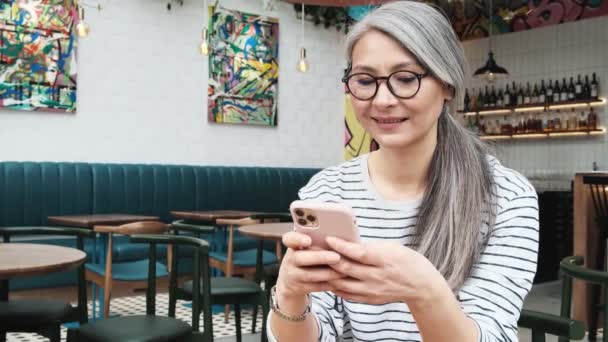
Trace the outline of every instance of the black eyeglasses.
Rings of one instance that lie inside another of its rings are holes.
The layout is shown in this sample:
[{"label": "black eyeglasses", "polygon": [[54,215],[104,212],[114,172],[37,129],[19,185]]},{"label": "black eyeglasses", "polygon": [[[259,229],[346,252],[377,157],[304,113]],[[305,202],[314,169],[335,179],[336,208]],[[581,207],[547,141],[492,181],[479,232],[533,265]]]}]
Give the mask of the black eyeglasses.
[{"label": "black eyeglasses", "polygon": [[400,70],[394,72],[387,76],[383,77],[376,77],[367,73],[358,73],[344,76],[342,80],[345,84],[350,94],[356,98],[364,101],[372,99],[376,96],[381,81],[386,80],[389,91],[396,97],[402,99],[408,99],[414,97],[419,91],[422,79],[428,75],[428,73],[422,74],[406,70]]}]

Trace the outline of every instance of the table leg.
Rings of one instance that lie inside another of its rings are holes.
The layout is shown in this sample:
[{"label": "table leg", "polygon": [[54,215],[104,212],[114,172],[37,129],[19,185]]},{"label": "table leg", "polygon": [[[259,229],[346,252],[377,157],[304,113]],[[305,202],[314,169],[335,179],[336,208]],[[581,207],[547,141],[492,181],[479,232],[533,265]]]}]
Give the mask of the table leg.
[{"label": "table leg", "polygon": [[276,248],[277,264],[280,264],[282,260],[283,254],[282,243],[279,241],[277,241],[276,244]]},{"label": "table leg", "polygon": [[6,279],[2,279],[4,280],[0,280],[0,301],[8,301],[8,295],[9,285],[9,281]]}]

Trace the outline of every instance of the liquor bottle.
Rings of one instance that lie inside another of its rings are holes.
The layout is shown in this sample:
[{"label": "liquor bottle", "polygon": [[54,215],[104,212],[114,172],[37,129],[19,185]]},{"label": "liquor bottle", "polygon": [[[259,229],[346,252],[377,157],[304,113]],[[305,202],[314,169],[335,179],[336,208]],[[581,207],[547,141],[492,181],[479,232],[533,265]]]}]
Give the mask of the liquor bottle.
[{"label": "liquor bottle", "polygon": [[476,106],[476,110],[480,110],[483,108],[484,104],[484,96],[480,87],[479,89]]},{"label": "liquor bottle", "polygon": [[490,102],[489,106],[492,108],[496,107],[497,101],[497,97],[494,85],[492,85],[491,90],[490,98]]},{"label": "liquor bottle", "polygon": [[578,74],[577,79],[575,86],[575,98],[581,100],[579,99],[583,99],[583,85],[581,81],[581,76],[582,75]]},{"label": "liquor bottle", "polygon": [[597,128],[597,115],[594,111],[594,108],[592,107],[591,106],[590,111],[587,117],[587,123],[588,129],[592,130],[596,130]]},{"label": "liquor bottle", "polygon": [[496,96],[496,106],[499,107],[503,107],[504,105],[504,101],[503,103],[504,96],[502,92],[502,90],[501,88],[498,92],[498,94]]},{"label": "liquor bottle", "polygon": [[514,106],[518,104],[517,100],[518,94],[516,84],[515,82],[512,82],[512,87],[510,103],[513,107]]},{"label": "liquor bottle", "polygon": [[548,115],[547,110],[546,108],[541,116],[542,120],[541,125],[541,131],[545,132],[549,129],[547,128],[548,120],[547,122]]},{"label": "liquor bottle", "polygon": [[538,89],[536,84],[535,84],[533,89],[531,99],[531,103],[535,103],[534,104],[538,103],[539,98],[539,94]]},{"label": "liquor bottle", "polygon": [[555,115],[553,121],[554,130],[558,131],[562,129],[561,118],[560,111],[558,110],[556,110]]},{"label": "liquor bottle", "polygon": [[560,89],[558,80],[555,80],[554,86],[553,89],[553,94],[552,103],[556,103],[560,101]]},{"label": "liquor bottle", "polygon": [[532,96],[530,89],[530,85],[528,81],[527,84],[526,90],[523,97],[523,104],[530,104],[531,100],[531,94]]},{"label": "liquor bottle", "polygon": [[587,124],[586,115],[585,117],[584,112],[581,111],[580,115],[579,120],[578,128],[581,130],[586,130],[588,129]]},{"label": "liquor bottle", "polygon": [[574,100],[575,98],[575,88],[573,80],[573,77],[570,77],[570,82],[568,88],[568,93],[567,91],[568,96],[568,100]]},{"label": "liquor bottle", "polygon": [[566,82],[566,78],[563,78],[562,84],[560,90],[560,98],[559,96],[560,101],[567,101],[568,99],[568,88]]},{"label": "liquor bottle", "polygon": [[568,130],[577,130],[578,125],[577,124],[577,116],[574,108],[572,108],[571,113],[568,119],[568,126],[567,124]]},{"label": "liquor bottle", "polygon": [[470,111],[470,98],[468,89],[465,89],[464,104],[464,109],[462,109],[466,112]]},{"label": "liquor bottle", "polygon": [[599,84],[596,78],[596,73],[593,73],[592,75],[592,79],[590,87],[590,97],[594,99],[598,97],[599,91]]},{"label": "liquor bottle", "polygon": [[518,105],[522,105],[524,102],[524,97],[523,88],[520,84],[520,88],[519,86],[518,90],[516,104]]},{"label": "liquor bottle", "polygon": [[591,90],[589,81],[588,76],[589,75],[585,75],[585,81],[583,84],[583,93],[582,95],[584,99],[589,99],[590,97]]},{"label": "liquor bottle", "polygon": [[522,114],[519,119],[518,127],[517,129],[518,133],[525,133],[525,125],[524,118],[523,114]]},{"label": "liquor bottle", "polygon": [[544,104],[546,103],[546,99],[547,91],[545,87],[544,80],[541,80],[541,86],[538,98],[538,102],[542,104]]},{"label": "liquor bottle", "polygon": [[483,101],[484,99],[483,104],[484,108],[485,108],[489,107],[490,103],[490,94],[488,88],[488,86],[485,86],[484,94]]},{"label": "liquor bottle", "polygon": [[506,90],[504,94],[503,95],[503,106],[505,106],[506,107],[511,105],[511,94],[509,89],[509,85],[507,84],[506,86]]}]

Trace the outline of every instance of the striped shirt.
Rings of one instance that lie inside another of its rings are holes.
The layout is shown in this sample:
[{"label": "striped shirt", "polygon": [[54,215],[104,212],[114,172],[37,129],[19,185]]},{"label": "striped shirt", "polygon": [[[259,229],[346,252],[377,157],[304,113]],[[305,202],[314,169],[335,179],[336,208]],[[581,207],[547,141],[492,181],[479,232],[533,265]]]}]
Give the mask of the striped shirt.
[{"label": "striped shirt", "polygon": [[[495,224],[479,260],[473,267],[471,274],[457,294],[463,312],[477,323],[479,330],[480,342],[499,341],[517,341],[517,323],[524,299],[531,287],[535,273],[538,247],[538,211],[537,194],[529,182],[518,173],[503,166],[495,158],[489,157],[496,189],[497,213]],[[315,175],[299,192],[300,199],[330,202],[345,202],[353,207],[362,240],[368,241],[393,240],[411,248],[421,198],[410,201],[389,201],[382,198],[375,192],[368,173],[367,154],[337,166],[328,168]],[[405,303],[391,303],[380,305],[372,305],[344,300],[330,292],[312,293],[312,311],[316,316],[319,327],[319,341],[423,341],[410,311]],[[488,233],[488,224],[482,224],[482,233]]]}]

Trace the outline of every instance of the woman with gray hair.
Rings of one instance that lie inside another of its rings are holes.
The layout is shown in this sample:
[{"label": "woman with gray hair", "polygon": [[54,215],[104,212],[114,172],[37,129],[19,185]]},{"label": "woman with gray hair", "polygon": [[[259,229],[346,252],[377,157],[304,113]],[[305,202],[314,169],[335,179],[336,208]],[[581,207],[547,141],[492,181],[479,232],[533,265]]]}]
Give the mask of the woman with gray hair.
[{"label": "woman with gray hair", "polygon": [[268,334],[271,340],[288,341],[460,341],[517,341],[517,322],[525,297],[530,290],[535,273],[538,247],[538,206],[536,191],[522,175],[501,165],[479,138],[462,127],[452,116],[463,93],[466,62],[462,48],[447,19],[432,6],[412,1],[397,1],[380,7],[354,26],[347,38],[348,69],[344,79],[358,120],[379,145],[379,150],[320,172],[298,193],[302,200],[348,203],[354,210],[362,242],[353,243],[335,238],[326,238],[331,250],[310,250],[311,239],[306,235],[291,231],[282,240],[288,248],[281,267],[276,287],[272,291]]}]

